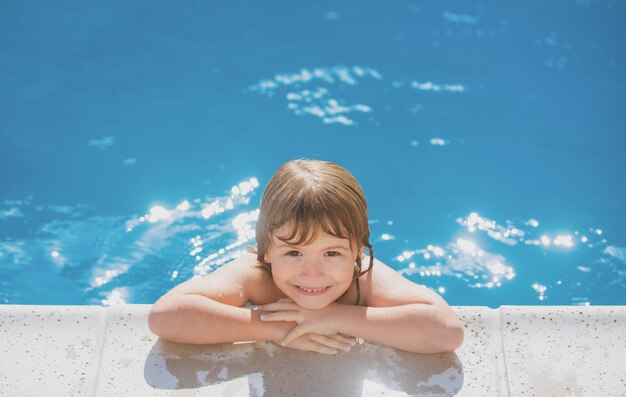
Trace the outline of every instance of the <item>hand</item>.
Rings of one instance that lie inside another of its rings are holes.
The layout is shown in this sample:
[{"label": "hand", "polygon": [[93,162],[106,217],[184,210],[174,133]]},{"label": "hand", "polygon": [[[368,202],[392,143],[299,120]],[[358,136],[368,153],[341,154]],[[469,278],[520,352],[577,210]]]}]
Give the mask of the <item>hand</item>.
[{"label": "hand", "polygon": [[346,351],[350,351],[352,347],[356,344],[356,340],[354,338],[348,337],[338,334],[331,335],[329,336],[309,333],[298,337],[286,346],[287,347],[301,350],[305,350],[330,355],[335,355],[339,349]]},{"label": "hand", "polygon": [[[304,309],[288,298],[283,298],[276,302],[264,305],[259,309],[263,311],[272,312],[263,314],[259,317],[263,321],[289,321],[296,322],[298,325],[287,334],[279,344],[286,346],[302,336],[306,334],[314,334],[318,337],[326,336],[327,337],[338,334],[333,316],[333,309],[336,304],[332,303],[328,306],[322,309]],[[320,339],[316,338],[319,344]]]}]

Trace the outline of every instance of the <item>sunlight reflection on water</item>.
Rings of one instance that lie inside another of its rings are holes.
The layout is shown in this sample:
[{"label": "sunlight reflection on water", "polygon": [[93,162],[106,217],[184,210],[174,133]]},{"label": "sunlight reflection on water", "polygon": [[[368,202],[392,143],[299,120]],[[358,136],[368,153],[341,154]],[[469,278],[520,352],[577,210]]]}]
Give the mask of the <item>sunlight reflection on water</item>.
[{"label": "sunlight reflection on water", "polygon": [[[27,291],[65,283],[74,287],[65,291],[67,302],[109,305],[150,301],[184,279],[203,276],[245,253],[247,247],[254,244],[254,229],[259,210],[250,205],[250,199],[259,187],[258,179],[252,178],[232,186],[228,196],[183,200],[175,206],[154,205],[144,214],[125,220],[121,217],[106,217],[90,214],[93,210],[86,206],[54,206],[34,205],[31,199],[6,201],[0,211],[7,218],[32,222],[38,213],[47,213],[50,217],[38,224],[38,230],[32,238],[0,240],[0,271],[6,280],[18,280],[9,287],[9,281],[5,281],[1,297],[5,303],[18,303],[30,300]],[[570,304],[589,304],[589,287],[579,280],[582,275],[590,276],[597,272],[609,275],[609,285],[621,287],[626,284],[625,267],[626,248],[610,245],[600,229],[593,227],[584,232],[578,231],[551,233],[542,229],[540,220],[534,219],[499,222],[474,212],[455,220],[459,227],[454,240],[443,244],[432,243],[422,248],[404,249],[394,257],[381,259],[407,277],[430,286],[441,294],[459,294],[458,287],[442,285],[448,280],[458,280],[469,289],[494,289],[515,281],[519,272],[526,264],[519,258],[525,258],[536,249],[544,255],[570,252],[572,264],[564,276],[571,276]],[[551,282],[535,280],[527,287],[535,290],[537,302],[549,302],[551,290],[562,287],[563,281],[559,279]],[[400,244],[404,237],[383,233],[375,240],[380,244]],[[32,282],[39,279],[42,285],[33,285],[20,291],[20,277],[30,277]],[[496,245],[486,249],[489,239],[508,248],[503,251]],[[520,253],[509,258],[510,249],[518,249]]]}]

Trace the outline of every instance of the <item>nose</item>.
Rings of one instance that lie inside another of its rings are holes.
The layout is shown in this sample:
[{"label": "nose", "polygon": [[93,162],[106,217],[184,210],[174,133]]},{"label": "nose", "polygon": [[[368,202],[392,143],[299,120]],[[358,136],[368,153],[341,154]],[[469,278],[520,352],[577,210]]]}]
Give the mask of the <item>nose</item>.
[{"label": "nose", "polygon": [[303,262],[300,274],[303,277],[311,279],[315,279],[324,277],[324,272],[323,267],[321,261],[315,258],[306,258]]}]

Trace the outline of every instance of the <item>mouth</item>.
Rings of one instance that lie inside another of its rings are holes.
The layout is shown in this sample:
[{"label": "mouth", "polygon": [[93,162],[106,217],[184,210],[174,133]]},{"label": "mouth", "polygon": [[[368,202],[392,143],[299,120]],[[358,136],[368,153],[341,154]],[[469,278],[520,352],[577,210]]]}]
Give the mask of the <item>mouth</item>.
[{"label": "mouth", "polygon": [[330,291],[331,286],[312,288],[296,285],[294,285],[295,289],[302,294],[309,296],[317,296],[322,295],[328,291],[329,289]]}]

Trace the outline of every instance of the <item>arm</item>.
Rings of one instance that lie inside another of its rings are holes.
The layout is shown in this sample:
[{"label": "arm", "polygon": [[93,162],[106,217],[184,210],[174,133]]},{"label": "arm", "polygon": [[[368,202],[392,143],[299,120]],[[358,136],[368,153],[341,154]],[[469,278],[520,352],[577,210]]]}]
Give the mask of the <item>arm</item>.
[{"label": "arm", "polygon": [[429,304],[412,304],[389,307],[367,307],[337,304],[333,309],[332,313],[338,332],[360,337],[366,340],[409,351],[421,353],[435,353],[452,351],[459,347],[463,340],[463,328],[456,316],[447,315],[445,310]]},{"label": "arm", "polygon": [[249,309],[227,305],[203,296],[192,294],[167,293],[153,307],[149,316],[149,328],[156,335],[174,342],[196,344],[207,344],[224,343],[240,341],[264,341],[275,340],[289,331],[294,325],[290,323],[276,323],[272,324],[264,323],[259,320],[259,312]]},{"label": "arm", "polygon": [[[190,280],[176,287],[159,299],[153,306],[150,312],[148,321],[150,330],[157,335],[169,340],[182,343],[207,344],[255,340],[276,340],[281,338],[294,327],[294,323],[265,323],[259,320],[260,312],[242,307],[249,299],[250,282],[260,281],[250,276],[256,274],[250,267],[251,263],[248,254],[218,269],[204,278]],[[271,293],[266,293],[272,301]]]},{"label": "arm", "polygon": [[[259,317],[262,312],[240,307],[249,301],[260,303],[272,302],[283,297],[269,276],[252,266],[256,261],[255,256],[245,255],[240,258],[218,269],[204,278],[190,280],[176,287],[158,300],[151,309],[148,320],[150,330],[162,338],[181,343],[200,344],[211,344],[241,341],[268,341],[279,342],[298,324],[292,322],[284,322],[268,323],[260,321]],[[326,354],[337,354],[337,349],[349,350],[354,343],[353,339],[337,334],[327,335],[306,334],[295,339],[289,347]]]},{"label": "arm", "polygon": [[367,307],[333,303],[324,309],[316,310],[305,310],[294,304],[277,304],[265,305],[262,309],[276,312],[263,319],[277,321],[295,321],[300,324],[284,340],[287,344],[302,332],[311,332],[323,334],[336,332],[359,337],[374,342],[404,350],[422,353],[431,353],[452,351],[459,347],[463,340],[463,327],[458,317],[440,296],[426,287],[415,284],[381,262],[377,261],[372,270],[363,283]]},{"label": "arm", "polygon": [[464,338],[463,326],[459,318],[441,296],[425,286],[411,282],[382,262],[377,261],[371,272],[370,280],[366,282],[368,293],[366,297],[366,307],[340,305],[334,308],[338,327],[351,335],[404,350],[423,353],[432,353],[452,351],[460,346]]}]

